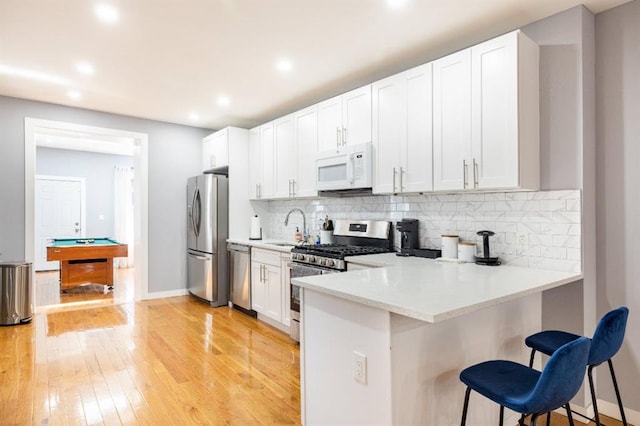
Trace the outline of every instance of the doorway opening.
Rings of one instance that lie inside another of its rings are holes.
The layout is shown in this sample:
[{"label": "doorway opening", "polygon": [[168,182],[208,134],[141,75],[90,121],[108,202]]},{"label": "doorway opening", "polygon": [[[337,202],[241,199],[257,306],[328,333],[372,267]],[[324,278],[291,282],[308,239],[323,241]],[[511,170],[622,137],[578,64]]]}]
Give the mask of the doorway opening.
[{"label": "doorway opening", "polygon": [[[128,293],[123,292],[116,297],[109,298],[89,297],[93,291],[97,297],[100,291],[108,292],[107,286],[85,285],[76,297],[68,297],[63,307],[97,305],[120,303],[126,301],[146,299],[148,294],[148,210],[147,206],[148,182],[148,138],[147,134],[61,122],[29,118],[25,118],[25,258],[34,264],[38,263],[39,250],[43,250],[37,239],[36,204],[37,189],[36,168],[37,149],[42,147],[67,150],[76,153],[81,152],[107,154],[117,156],[129,156],[133,159],[132,198],[133,209],[130,229],[133,240],[129,245],[136,258],[132,268],[115,269],[114,281],[123,280],[130,282]],[[82,237],[104,237],[108,235],[86,235],[86,212],[78,226],[69,231]],[[48,279],[57,281],[59,272],[44,273],[52,276]],[[34,300],[38,300],[38,286],[34,285]],[[33,283],[37,283],[34,272]],[[45,291],[46,285],[39,290]],[[114,187],[112,182],[109,191]]]}]

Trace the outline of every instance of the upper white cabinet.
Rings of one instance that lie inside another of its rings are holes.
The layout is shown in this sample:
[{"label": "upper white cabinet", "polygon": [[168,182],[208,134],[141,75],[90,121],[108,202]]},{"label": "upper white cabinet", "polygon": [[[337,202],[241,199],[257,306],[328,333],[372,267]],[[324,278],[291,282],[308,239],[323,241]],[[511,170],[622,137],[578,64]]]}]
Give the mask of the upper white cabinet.
[{"label": "upper white cabinet", "polygon": [[203,161],[202,168],[205,170],[229,165],[229,128],[225,128],[208,136],[203,139]]},{"label": "upper white cabinet", "polygon": [[318,151],[318,106],[315,105],[293,113],[293,117],[294,121],[295,143],[297,147],[297,161],[295,165],[297,171],[292,184],[292,197],[308,197],[317,196],[315,169],[315,158]]},{"label": "upper white cabinet", "polygon": [[274,198],[288,198],[293,197],[294,186],[296,178],[297,166],[297,155],[298,151],[294,131],[294,122],[293,113],[274,121],[273,127],[275,152],[273,169],[275,174],[274,179]]},{"label": "upper white cabinet", "polygon": [[373,84],[373,137],[375,170],[373,192],[380,193],[424,192],[433,190],[432,173],[432,65],[429,63],[390,77]]},{"label": "upper white cabinet", "polygon": [[250,130],[249,135],[249,193],[251,199],[269,199],[274,197],[275,190],[274,177],[275,144],[274,137],[274,123],[271,122]]},{"label": "upper white cabinet", "polygon": [[359,144],[372,141],[371,135],[372,129],[372,117],[371,84],[327,100],[318,104],[318,119],[319,151],[327,150],[346,145]]},{"label": "upper white cabinet", "polygon": [[524,189],[537,190],[539,186],[539,119],[538,66],[539,49],[536,44],[518,30],[440,59],[433,63],[433,154],[434,190],[489,189]]}]

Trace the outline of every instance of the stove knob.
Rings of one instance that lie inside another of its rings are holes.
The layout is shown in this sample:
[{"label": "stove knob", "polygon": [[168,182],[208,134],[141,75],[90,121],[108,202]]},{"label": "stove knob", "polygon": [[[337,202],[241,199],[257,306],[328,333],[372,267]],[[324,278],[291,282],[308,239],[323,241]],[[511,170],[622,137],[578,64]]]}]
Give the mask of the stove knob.
[{"label": "stove knob", "polygon": [[325,266],[327,262],[327,260],[325,259],[321,259],[323,258],[319,259],[318,264],[322,266]]},{"label": "stove knob", "polygon": [[326,261],[325,265],[329,267],[333,267],[335,265],[335,261],[330,259],[326,260]]},{"label": "stove knob", "polygon": [[314,256],[307,256],[307,261],[310,263],[315,263],[316,259]]}]

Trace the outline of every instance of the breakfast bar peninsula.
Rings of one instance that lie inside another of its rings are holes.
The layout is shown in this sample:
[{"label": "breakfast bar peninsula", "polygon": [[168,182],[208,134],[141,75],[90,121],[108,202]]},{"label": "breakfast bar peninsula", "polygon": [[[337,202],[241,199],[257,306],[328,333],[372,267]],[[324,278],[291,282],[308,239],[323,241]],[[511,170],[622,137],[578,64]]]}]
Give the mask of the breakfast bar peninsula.
[{"label": "breakfast bar peninsula", "polygon": [[[527,364],[528,352],[523,343],[525,336],[541,330],[542,292],[582,279],[581,273],[551,271],[503,265],[498,267],[438,262],[432,259],[396,257],[393,253],[355,257],[349,260],[367,268],[344,273],[298,278],[292,282],[302,288],[301,366],[302,420],[304,424],[419,424],[436,426],[459,424],[465,388],[458,378],[459,372],[469,365],[491,359],[508,359]],[[469,413],[468,424],[497,424],[499,410],[489,401],[478,397]],[[518,422],[516,413],[506,413],[507,421]]]}]

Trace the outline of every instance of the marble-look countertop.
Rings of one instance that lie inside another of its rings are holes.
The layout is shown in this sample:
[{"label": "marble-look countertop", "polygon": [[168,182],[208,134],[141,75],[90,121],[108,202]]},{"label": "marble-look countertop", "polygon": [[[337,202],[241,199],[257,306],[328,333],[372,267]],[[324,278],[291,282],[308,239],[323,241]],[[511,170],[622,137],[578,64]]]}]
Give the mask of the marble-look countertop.
[{"label": "marble-look countertop", "polygon": [[233,238],[229,238],[226,242],[237,244],[253,247],[270,250],[277,251],[285,253],[289,253],[291,250],[297,243],[288,241],[264,239],[260,240],[240,239]]},{"label": "marble-look countertop", "polygon": [[567,284],[584,278],[581,273],[561,272],[504,265],[498,266],[483,266],[470,263],[462,264],[441,262],[436,260],[414,257],[401,257],[389,253],[346,258],[348,262],[356,263],[373,268],[333,274],[296,278],[292,280],[294,284],[306,289],[328,294],[416,319],[433,323]]}]

